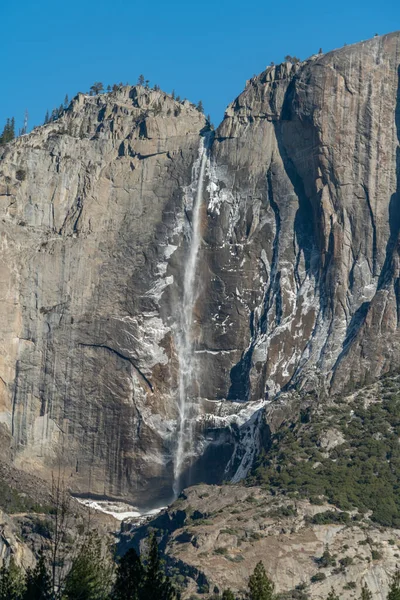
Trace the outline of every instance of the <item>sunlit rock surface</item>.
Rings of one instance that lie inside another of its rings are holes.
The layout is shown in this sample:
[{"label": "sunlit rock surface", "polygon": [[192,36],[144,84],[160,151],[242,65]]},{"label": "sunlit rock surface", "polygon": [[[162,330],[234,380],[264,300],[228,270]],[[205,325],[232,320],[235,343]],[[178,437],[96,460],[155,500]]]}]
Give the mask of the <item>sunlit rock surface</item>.
[{"label": "sunlit rock surface", "polygon": [[[17,466],[49,478],[53,469],[61,465],[74,492],[96,497],[125,498],[147,508],[172,498],[179,415],[179,355],[177,344],[182,304],[184,272],[192,237],[192,210],[198,184],[193,168],[207,127],[205,117],[187,102],[180,103],[162,92],[126,86],[117,92],[93,97],[79,95],[58,121],[37,129],[0,149],[0,305],[0,447]],[[197,406],[192,447],[185,450],[195,463],[182,474],[181,485],[202,479],[212,483],[245,475],[263,435],[258,411],[281,391],[295,387],[329,393],[371,380],[399,365],[398,328],[398,237],[400,222],[400,33],[394,33],[294,64],[275,65],[248,82],[243,93],[228,107],[225,117],[208,149],[200,211],[201,241],[196,264],[196,298],[193,314],[192,349],[197,362],[189,394]]]}]

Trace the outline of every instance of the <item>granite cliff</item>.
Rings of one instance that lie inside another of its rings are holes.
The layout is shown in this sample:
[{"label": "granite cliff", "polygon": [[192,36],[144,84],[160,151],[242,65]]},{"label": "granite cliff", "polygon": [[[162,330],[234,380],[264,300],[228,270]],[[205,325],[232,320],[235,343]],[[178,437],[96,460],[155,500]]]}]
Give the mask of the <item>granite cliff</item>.
[{"label": "granite cliff", "polygon": [[128,499],[142,505],[169,500],[185,484],[202,480],[212,483],[245,475],[268,427],[261,427],[261,407],[284,390],[316,390],[321,397],[367,383],[400,366],[400,350],[397,336],[399,307],[400,150],[400,33],[393,33],[293,64],[273,65],[248,82],[243,93],[229,106],[220,127],[212,133],[203,115],[187,102],[178,102],[163,92],[133,86],[93,97],[78,95],[58,120],[35,130],[0,149],[1,320],[0,325],[0,444],[5,457],[19,467],[48,478],[54,468],[62,466],[75,493]]}]

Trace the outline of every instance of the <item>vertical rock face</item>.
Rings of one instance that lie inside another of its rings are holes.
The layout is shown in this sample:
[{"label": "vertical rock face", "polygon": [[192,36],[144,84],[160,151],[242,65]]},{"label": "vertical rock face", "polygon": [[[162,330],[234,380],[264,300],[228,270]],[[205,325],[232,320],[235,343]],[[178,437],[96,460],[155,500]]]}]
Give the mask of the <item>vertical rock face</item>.
[{"label": "vertical rock face", "polygon": [[177,369],[169,323],[174,313],[174,294],[161,305],[160,300],[166,287],[172,284],[181,265],[167,265],[179,244],[183,247],[186,228],[185,186],[189,186],[205,118],[188,103],[181,105],[160,92],[147,91],[142,88],[124,88],[117,93],[93,98],[79,96],[60,120],[19,139],[2,151],[1,176],[2,301],[6,317],[2,319],[1,422],[13,438],[13,454],[17,465],[46,473],[60,462],[73,479],[76,491],[122,496],[128,493],[139,494],[144,485],[156,496],[162,496],[170,487],[172,467],[169,441],[177,411],[174,399]]},{"label": "vertical rock face", "polygon": [[206,263],[210,268],[208,297],[211,303],[203,313],[217,314],[217,303],[222,304],[215,327],[210,323],[206,329],[207,345],[219,344],[236,363],[232,370],[228,360],[224,372],[220,372],[220,396],[235,399],[254,399],[273,396],[282,389],[295,385],[324,386],[327,391],[337,391],[350,382],[363,382],[399,365],[397,332],[398,240],[400,208],[400,185],[399,143],[400,133],[399,50],[400,34],[396,33],[310,59],[302,64],[271,67],[248,83],[246,89],[228,109],[213,148],[207,238],[210,245]]},{"label": "vertical rock face", "polygon": [[[129,498],[142,504],[168,498],[172,492],[179,417],[179,340],[185,266],[192,237],[192,211],[198,185],[194,171],[206,125],[204,117],[189,103],[180,103],[161,92],[128,87],[104,96],[78,96],[60,119],[12,142],[0,151],[1,318],[0,327],[0,445],[17,465],[45,476],[61,464],[76,492]],[[244,441],[227,468],[232,473],[242,460],[240,474],[249,466],[257,445],[257,408],[282,390],[297,386],[335,392],[400,366],[398,342],[398,237],[400,222],[400,33],[394,33],[310,59],[304,63],[275,66],[249,81],[244,92],[231,104],[208,150],[199,215],[201,239],[196,262],[196,292],[192,320],[192,350],[197,366],[191,392],[196,405],[193,455],[204,455],[184,479],[219,480],[239,437]]]}]

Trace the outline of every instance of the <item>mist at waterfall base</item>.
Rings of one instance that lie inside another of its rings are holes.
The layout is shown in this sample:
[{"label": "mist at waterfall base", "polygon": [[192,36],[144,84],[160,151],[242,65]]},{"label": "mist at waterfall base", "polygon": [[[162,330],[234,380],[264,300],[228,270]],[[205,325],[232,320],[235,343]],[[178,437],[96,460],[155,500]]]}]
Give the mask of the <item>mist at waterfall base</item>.
[{"label": "mist at waterfall base", "polygon": [[[196,356],[199,334],[195,316],[195,308],[201,288],[199,263],[201,256],[203,212],[205,208],[204,196],[206,174],[210,164],[210,155],[214,134],[208,131],[201,139],[197,159],[193,165],[191,183],[185,191],[185,208],[188,221],[187,236],[187,256],[182,282],[183,288],[179,317],[176,324],[176,342],[179,364],[177,399],[178,416],[176,434],[177,438],[173,458],[173,495],[168,502],[175,500],[184,488],[199,483],[218,484],[227,478],[226,468],[232,458],[236,446],[235,441],[235,426],[222,427],[201,421],[201,378],[207,375],[200,371]],[[202,441],[199,445],[199,436]]]},{"label": "mist at waterfall base", "polygon": [[221,428],[200,420],[201,410],[200,381],[204,374],[200,372],[196,354],[196,330],[195,307],[201,287],[198,280],[198,266],[202,241],[202,211],[205,207],[204,198],[206,171],[210,163],[210,150],[213,138],[213,132],[208,132],[201,138],[197,158],[193,164],[191,182],[184,192],[184,200],[186,219],[186,257],[185,266],[182,276],[182,292],[177,321],[175,325],[175,336],[179,368],[176,395],[177,411],[178,417],[172,442],[171,457],[173,468],[173,476],[172,489],[164,495],[142,505],[131,505],[125,501],[92,495],[76,497],[79,502],[92,509],[112,516],[118,520],[132,520],[140,522],[144,518],[153,516],[175,500],[184,488],[198,483],[219,484],[224,479],[225,469],[233,454],[235,447],[233,432],[234,427]]},{"label": "mist at waterfall base", "polygon": [[[196,421],[200,411],[199,384],[202,375],[199,371],[195,353],[196,339],[195,305],[197,300],[200,287],[197,277],[198,273],[197,269],[202,239],[202,234],[201,230],[204,187],[207,162],[214,133],[208,132],[201,138],[198,155],[192,169],[192,183],[185,192],[185,200],[186,214],[191,213],[188,230],[187,240],[188,244],[187,255],[183,277],[183,291],[176,339],[179,363],[179,380],[177,394],[178,420],[177,425],[177,441],[174,456],[174,465],[173,498],[175,499],[184,487],[202,481],[210,482],[210,471],[208,454],[213,451],[210,446],[206,446],[204,456],[198,457],[196,450],[194,437]],[[210,465],[220,461],[222,448],[218,448],[219,457],[218,461],[211,460]],[[215,483],[221,478],[219,473],[211,478]],[[229,450],[225,462],[229,461]]]}]

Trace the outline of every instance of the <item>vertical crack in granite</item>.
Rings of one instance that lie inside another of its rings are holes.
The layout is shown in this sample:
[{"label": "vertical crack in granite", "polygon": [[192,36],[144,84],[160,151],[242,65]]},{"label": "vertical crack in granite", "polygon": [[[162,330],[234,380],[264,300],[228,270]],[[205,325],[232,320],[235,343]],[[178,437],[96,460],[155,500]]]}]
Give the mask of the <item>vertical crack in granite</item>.
[{"label": "vertical crack in granite", "polygon": [[[301,63],[272,66],[248,81],[245,89],[227,109],[206,162],[203,207],[198,219],[203,241],[196,270],[196,298],[191,326],[199,375],[195,422],[187,453],[194,456],[194,480],[220,481],[225,470],[236,479],[244,475],[258,449],[260,411],[266,402],[293,388],[332,394],[400,368],[399,324],[400,132],[399,32],[312,57]],[[179,413],[176,398],[179,375],[177,327],[180,317],[189,224],[184,203],[201,137],[207,128],[206,119],[188,101],[181,103],[161,91],[127,86],[106,95],[76,97],[62,117],[0,148],[0,279],[2,283],[0,341],[0,421],[10,434],[15,464],[45,477],[60,463],[75,492],[123,498],[142,504],[166,502],[172,497],[174,451]]]}]

